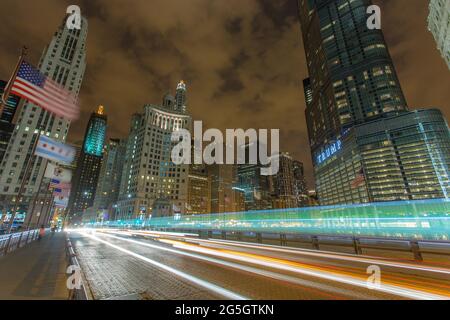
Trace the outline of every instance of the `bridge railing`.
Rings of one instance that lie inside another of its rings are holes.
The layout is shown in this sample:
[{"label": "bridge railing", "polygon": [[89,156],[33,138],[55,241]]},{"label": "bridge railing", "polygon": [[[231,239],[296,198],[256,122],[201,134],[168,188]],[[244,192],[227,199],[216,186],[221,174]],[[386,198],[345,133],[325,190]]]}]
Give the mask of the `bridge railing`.
[{"label": "bridge railing", "polygon": [[12,252],[38,239],[39,234],[39,230],[35,229],[37,230],[33,230],[22,232],[9,234],[0,236],[0,256],[4,256],[11,252]]},{"label": "bridge railing", "polygon": [[[339,248],[358,255],[362,255],[369,250],[373,252],[380,252],[380,251],[412,254],[415,260],[420,261],[424,261],[424,255],[450,256],[450,242],[442,241],[435,241],[412,239],[404,239],[368,237],[325,235],[276,234],[272,233],[234,232],[212,231],[207,232],[203,231],[197,231],[200,237],[212,239],[217,238],[224,240],[251,242],[262,244],[272,244],[290,247],[303,248],[307,247],[316,250],[333,250],[333,248]],[[185,232],[194,232],[194,230],[185,230]]]},{"label": "bridge railing", "polygon": [[170,217],[151,217],[147,219],[121,220],[107,222],[99,224],[93,223],[93,227],[101,226],[135,228],[165,228],[175,230],[217,230],[235,232],[249,232],[291,234],[324,235],[392,238],[440,241],[450,241],[450,200],[438,199],[431,200],[408,201],[320,207],[298,208],[241,212],[233,213],[186,215],[178,215]]}]

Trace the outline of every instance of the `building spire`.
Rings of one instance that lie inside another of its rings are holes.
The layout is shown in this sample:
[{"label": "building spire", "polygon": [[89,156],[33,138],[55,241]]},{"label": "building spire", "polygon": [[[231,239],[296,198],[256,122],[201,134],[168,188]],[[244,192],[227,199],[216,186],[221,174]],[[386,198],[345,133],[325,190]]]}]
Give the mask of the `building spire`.
[{"label": "building spire", "polygon": [[187,88],[186,84],[182,79],[177,86],[175,101],[176,101],[176,110],[181,112],[185,112],[186,110],[187,94],[186,96]]},{"label": "building spire", "polygon": [[104,115],[104,107],[103,105],[99,105],[97,110],[97,114],[102,115]]}]

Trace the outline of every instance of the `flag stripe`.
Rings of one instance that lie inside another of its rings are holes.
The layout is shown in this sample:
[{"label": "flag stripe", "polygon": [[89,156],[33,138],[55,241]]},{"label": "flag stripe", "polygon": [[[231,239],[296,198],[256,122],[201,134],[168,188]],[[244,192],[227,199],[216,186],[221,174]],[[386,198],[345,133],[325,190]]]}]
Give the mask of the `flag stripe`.
[{"label": "flag stripe", "polygon": [[[59,103],[59,104],[64,105],[69,107],[73,105],[70,101],[67,100],[67,97],[61,96],[54,90],[45,90],[39,87],[38,87],[27,81],[19,78],[15,82],[13,86],[13,87],[17,86],[17,87],[26,89],[29,88],[34,89],[42,95],[51,101],[54,100]],[[48,86],[47,83],[45,86],[49,87]]]},{"label": "flag stripe", "polygon": [[57,103],[51,100],[44,94],[42,90],[35,89],[35,90],[29,88],[22,84],[15,85],[10,91],[16,94],[23,96],[31,101],[36,103],[38,105],[46,104],[52,107],[52,110],[55,110],[55,114],[57,112],[64,115],[64,111],[72,115],[78,115],[78,112],[72,108],[71,109],[69,104]]},{"label": "flag stripe", "polygon": [[50,156],[50,160],[52,159],[59,160],[63,162],[67,162],[67,158],[65,157],[50,151],[44,148],[37,147],[36,150],[35,154],[38,156],[40,156],[48,159]]},{"label": "flag stripe", "polygon": [[62,115],[65,116],[69,115],[70,119],[71,119],[79,114],[78,113],[73,111],[74,110],[69,111],[59,104],[55,104],[47,99],[36,95],[26,89],[15,88],[10,91],[25,98],[29,100],[39,106],[43,105],[41,104],[46,104],[47,106],[48,111],[50,111],[58,115],[58,116]]}]

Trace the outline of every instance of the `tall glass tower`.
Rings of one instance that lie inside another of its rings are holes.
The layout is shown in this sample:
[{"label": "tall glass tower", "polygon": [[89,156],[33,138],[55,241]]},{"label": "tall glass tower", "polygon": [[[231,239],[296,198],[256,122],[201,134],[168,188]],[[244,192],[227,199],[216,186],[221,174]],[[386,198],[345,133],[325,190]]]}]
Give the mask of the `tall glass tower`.
[{"label": "tall glass tower", "polygon": [[[43,177],[47,161],[32,154],[34,144],[40,134],[45,135],[59,141],[65,142],[69,130],[70,122],[54,115],[27,101],[19,111],[17,124],[13,133],[3,160],[0,166],[0,202],[4,207],[11,208],[15,207],[17,202],[21,203],[25,211],[35,194],[42,194],[38,187]],[[88,21],[82,16],[81,29],[69,30],[66,26],[67,15],[63,20],[60,27],[56,30],[50,43],[45,49],[39,63],[39,69],[42,73],[51,78],[76,96],[79,95],[86,66],[86,43],[88,28]],[[25,182],[25,190],[23,198],[17,199],[23,179]],[[26,169],[29,162],[31,169],[27,175]],[[41,190],[46,194],[47,190]]]},{"label": "tall glass tower", "polygon": [[[366,10],[372,4],[372,0],[298,0],[300,20],[310,78],[304,81],[305,98],[307,103],[306,116],[319,200],[324,204],[355,203],[379,201],[406,200],[447,197],[448,179],[442,176],[449,164],[448,145],[450,137],[446,121],[438,110],[425,110],[410,113],[381,29],[369,29],[367,22],[370,16]],[[411,150],[421,150],[411,158]],[[426,161],[419,166],[413,164],[419,160]]]},{"label": "tall glass tower", "polygon": [[104,106],[99,106],[98,110],[91,115],[86,131],[82,149],[73,180],[72,190],[69,203],[70,222],[75,222],[80,221],[85,210],[93,206],[95,197],[101,168],[106,136],[107,117],[104,113]]},{"label": "tall glass tower", "polygon": [[300,16],[311,86],[312,96],[306,112],[311,144],[314,153],[320,154],[323,147],[341,138],[349,127],[390,114],[402,112],[407,110],[407,105],[381,30],[369,30],[367,26],[367,19],[366,8],[371,4],[371,0],[299,0]]}]

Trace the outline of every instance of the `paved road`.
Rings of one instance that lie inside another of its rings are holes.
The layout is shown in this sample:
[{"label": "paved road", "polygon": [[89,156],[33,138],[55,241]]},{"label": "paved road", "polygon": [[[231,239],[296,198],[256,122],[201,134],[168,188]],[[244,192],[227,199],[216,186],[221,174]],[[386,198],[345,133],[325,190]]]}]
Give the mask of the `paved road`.
[{"label": "paved road", "polygon": [[[98,232],[74,231],[69,234],[94,297],[100,299],[296,299],[450,299],[450,269],[443,266],[420,264],[409,261],[366,257],[337,253],[328,253],[299,249],[215,240],[203,240],[193,237],[174,234],[133,231],[118,231]],[[370,290],[367,285],[367,269],[370,265],[381,270],[381,283],[371,282],[376,287]]]}]

